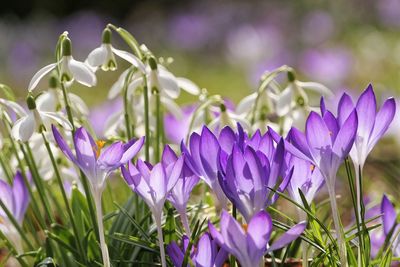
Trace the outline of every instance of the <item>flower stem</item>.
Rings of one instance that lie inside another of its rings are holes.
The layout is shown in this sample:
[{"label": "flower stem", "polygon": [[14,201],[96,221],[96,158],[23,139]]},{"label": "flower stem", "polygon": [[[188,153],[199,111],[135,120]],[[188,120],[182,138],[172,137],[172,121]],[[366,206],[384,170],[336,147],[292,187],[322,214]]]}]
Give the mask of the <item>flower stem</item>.
[{"label": "flower stem", "polygon": [[157,232],[159,243],[160,255],[161,259],[161,263],[162,267],[166,267],[166,261],[164,245],[163,236],[161,219],[162,217],[162,212],[160,215],[156,215],[154,212],[154,219],[156,223],[157,227]]},{"label": "flower stem", "polygon": [[191,232],[188,220],[188,218],[185,211],[180,211],[179,213],[183,227],[184,227],[186,235],[189,237],[191,236]]},{"label": "flower stem", "polygon": [[347,263],[347,257],[346,246],[344,237],[344,233],[342,228],[336,200],[336,196],[334,184],[329,184],[329,180],[327,184],[328,188],[328,191],[331,204],[332,214],[335,228],[336,232],[339,255],[341,266],[344,267],[348,266]]},{"label": "flower stem", "polygon": [[100,246],[102,255],[103,263],[104,267],[110,267],[110,262],[108,250],[105,240],[104,229],[103,220],[103,216],[101,200],[101,193],[99,192],[94,192],[93,196],[94,196],[95,205],[97,217],[98,230],[100,242]]},{"label": "flower stem", "polygon": [[144,111],[145,131],[145,157],[146,161],[149,161],[150,157],[149,148],[150,150],[150,134],[149,115],[149,105],[148,92],[147,79],[145,75],[143,75],[144,83],[143,93],[144,101]]},{"label": "flower stem", "polygon": [[161,110],[160,95],[158,91],[155,93],[156,101],[156,135],[155,150],[155,154],[154,158],[157,163],[160,159],[160,144],[162,136],[161,130],[162,132],[161,117]]}]

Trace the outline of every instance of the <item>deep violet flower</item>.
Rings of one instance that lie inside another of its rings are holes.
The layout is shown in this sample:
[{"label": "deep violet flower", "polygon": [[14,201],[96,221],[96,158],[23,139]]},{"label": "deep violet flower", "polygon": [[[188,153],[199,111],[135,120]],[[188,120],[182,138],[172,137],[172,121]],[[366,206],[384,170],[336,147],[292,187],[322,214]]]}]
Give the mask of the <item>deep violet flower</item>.
[{"label": "deep violet flower", "polygon": [[[0,179],[0,198],[8,210],[13,216],[19,225],[22,225],[23,219],[29,203],[30,197],[27,188],[25,184],[21,173],[17,172],[14,178],[13,184],[11,185]],[[18,253],[22,253],[22,248],[21,237],[20,235],[11,221],[8,217],[5,211],[0,207],[0,231],[4,233],[17,249]]]},{"label": "deep violet flower", "polygon": [[280,191],[284,191],[292,175],[292,171],[289,172],[280,184],[278,182],[278,177],[281,173],[284,157],[284,145],[282,140],[278,145],[273,155],[269,158],[259,150],[255,151],[251,146],[245,146],[242,150],[239,145],[234,144],[232,151],[225,161],[224,157],[221,160],[219,175],[219,182],[225,194],[236,207],[244,217],[247,222],[257,213],[273,203],[276,198],[269,188],[276,188]]},{"label": "deep violet flower", "polygon": [[268,213],[264,211],[261,211],[252,217],[248,225],[246,230],[227,212],[224,209],[221,216],[220,229],[220,233],[209,221],[209,229],[212,236],[221,247],[236,257],[242,267],[252,267],[259,266],[264,256],[265,252],[280,249],[299,237],[306,227],[306,222],[302,222],[294,226],[285,233],[267,249],[267,247],[272,231],[272,221]]},{"label": "deep violet flower", "polygon": [[122,173],[124,178],[133,191],[140,195],[149,207],[153,215],[154,220],[157,226],[157,228],[162,265],[164,267],[166,266],[166,262],[165,255],[161,220],[162,218],[163,208],[168,195],[176,184],[181,174],[184,161],[184,157],[182,156],[175,160],[169,161],[166,160],[162,163],[158,163],[153,166],[151,164],[143,162],[139,159],[136,166],[129,162],[128,167],[122,166]]},{"label": "deep violet flower", "polygon": [[138,140],[132,140],[125,144],[120,141],[114,143],[109,146],[103,151],[101,151],[104,145],[104,141],[95,142],[89,133],[82,127],[77,129],[74,135],[74,143],[76,155],[75,157],[67,143],[54,125],[52,125],[53,134],[56,142],[67,158],[80,168],[90,182],[91,189],[95,203],[98,225],[99,234],[104,266],[109,267],[110,263],[107,245],[105,242],[101,198],[102,193],[105,187],[105,182],[110,173],[130,161],[139,151],[143,145],[144,141],[144,136]]},{"label": "deep violet flower", "polygon": [[[184,163],[181,174],[175,185],[170,192],[167,198],[168,201],[174,206],[181,218],[182,223],[184,227],[186,233],[189,237],[191,234],[189,224],[186,211],[188,200],[189,202],[190,195],[193,189],[198,183],[200,178],[196,175]],[[172,163],[177,162],[178,158],[173,150],[167,145],[164,149],[162,156],[162,162],[163,166],[167,166]]]},{"label": "deep violet flower", "polygon": [[[210,234],[206,232],[200,238],[197,244],[190,254],[190,258],[193,263],[195,267],[219,267],[223,265],[229,254],[223,248],[219,248],[216,241],[212,238]],[[182,250],[175,241],[171,242],[167,247],[167,252],[173,263],[175,267],[181,267],[183,263],[185,253],[188,247],[189,240],[187,236],[183,236],[182,241]]]}]

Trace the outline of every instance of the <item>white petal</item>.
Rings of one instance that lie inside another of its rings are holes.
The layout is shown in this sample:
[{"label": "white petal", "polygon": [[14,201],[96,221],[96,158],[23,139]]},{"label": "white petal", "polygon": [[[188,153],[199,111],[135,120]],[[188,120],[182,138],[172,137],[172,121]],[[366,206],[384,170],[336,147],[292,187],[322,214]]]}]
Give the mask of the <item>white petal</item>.
[{"label": "white petal", "polygon": [[56,122],[61,125],[64,129],[68,130],[72,130],[72,126],[70,122],[65,118],[63,114],[54,112],[40,112],[40,114],[44,121],[46,118],[44,117],[46,117]]},{"label": "white petal", "polygon": [[29,139],[32,135],[35,129],[36,124],[35,121],[33,114],[32,113],[28,115],[23,117],[18,120],[17,120],[12,129],[12,137],[18,141],[27,142]]},{"label": "white petal", "polygon": [[107,50],[104,44],[99,47],[95,49],[88,55],[87,60],[88,64],[93,67],[97,67],[100,66],[106,61],[107,57]]},{"label": "white petal", "polygon": [[193,95],[199,95],[200,93],[200,89],[195,83],[188,79],[181,77],[177,77],[178,86],[182,89],[189,93]]},{"label": "white petal", "polygon": [[313,82],[304,82],[296,81],[297,85],[303,88],[304,89],[313,91],[322,95],[329,96],[333,96],[333,94],[330,89],[323,85],[319,83]]},{"label": "white petal", "polygon": [[253,93],[243,98],[239,103],[236,108],[236,113],[242,115],[247,115],[251,110],[254,105],[255,101],[257,97],[257,93]]},{"label": "white petal", "polygon": [[160,100],[162,102],[169,112],[171,112],[176,119],[181,120],[183,117],[182,111],[179,106],[178,104],[177,104],[172,100],[166,97],[161,97]]},{"label": "white petal", "polygon": [[165,73],[160,72],[159,76],[158,77],[159,83],[161,87],[160,89],[162,94],[163,92],[166,94],[171,98],[175,99],[178,98],[178,97],[180,93],[180,89],[178,85],[176,77],[175,78],[172,74],[170,75],[165,75]]},{"label": "white petal", "polygon": [[118,79],[112,86],[108,94],[108,99],[112,99],[116,97],[119,93],[120,94],[123,88],[124,82],[128,73],[130,70],[131,69],[127,69],[120,75]]},{"label": "white petal", "polygon": [[96,85],[97,80],[95,75],[89,66],[82,62],[80,62],[71,58],[68,63],[69,68],[75,80],[84,85],[90,87]]},{"label": "white petal", "polygon": [[18,103],[4,99],[0,98],[0,103],[9,108],[13,111],[19,116],[17,117],[22,117],[27,115],[27,114],[23,108]]},{"label": "white petal", "polygon": [[56,63],[52,63],[42,68],[34,75],[29,84],[28,89],[30,91],[32,91],[38,84],[43,77],[55,68],[57,64]]},{"label": "white petal", "polygon": [[146,68],[144,64],[143,64],[141,60],[132,54],[128,52],[114,48],[112,46],[112,49],[113,53],[129,62],[130,63],[134,66],[138,68],[142,73],[144,73],[146,72]]},{"label": "white petal", "polygon": [[135,91],[139,86],[143,85],[143,78],[141,77],[139,77],[133,80],[132,81],[129,85],[127,90],[129,91],[127,93],[129,96],[134,95],[135,95]]},{"label": "white petal", "polygon": [[276,103],[276,112],[278,116],[283,116],[287,114],[291,109],[292,105],[292,99],[293,91],[292,86],[289,86],[283,90],[281,94],[280,94]]},{"label": "white petal", "polygon": [[71,100],[72,105],[76,111],[82,115],[87,116],[89,115],[89,109],[84,101],[78,95],[71,93],[68,94],[68,95]]},{"label": "white petal", "polygon": [[52,88],[51,90],[53,91],[47,91],[37,97],[36,102],[37,109],[41,111],[48,111],[53,112],[57,109],[56,108],[58,101],[56,97],[55,92]]}]

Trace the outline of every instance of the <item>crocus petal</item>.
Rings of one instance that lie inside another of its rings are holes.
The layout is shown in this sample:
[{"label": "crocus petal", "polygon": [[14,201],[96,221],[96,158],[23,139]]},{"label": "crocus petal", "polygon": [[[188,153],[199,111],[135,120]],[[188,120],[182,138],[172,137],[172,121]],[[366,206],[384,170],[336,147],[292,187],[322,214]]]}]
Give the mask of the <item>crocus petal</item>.
[{"label": "crocus petal", "polygon": [[32,113],[30,113],[30,114],[17,120],[12,128],[12,135],[14,138],[16,140],[24,142],[28,141],[34,132],[36,126],[35,119]]},{"label": "crocus petal", "polygon": [[56,67],[57,64],[55,63],[53,63],[46,66],[41,69],[34,75],[29,84],[28,89],[30,91],[31,91],[36,88],[36,87],[42,78]]},{"label": "crocus petal", "polygon": [[348,94],[344,93],[343,94],[338,104],[338,122],[341,127],[352,111],[354,110],[354,106],[353,102]]},{"label": "crocus petal", "polygon": [[392,204],[385,194],[384,194],[381,204],[381,209],[383,225],[383,228],[385,235],[388,235],[389,233],[392,229],[395,224],[397,216],[396,212]]},{"label": "crocus petal", "polygon": [[372,132],[374,126],[376,113],[376,98],[373,89],[371,85],[369,85],[366,90],[362,93],[357,102],[356,107],[358,118],[358,123],[359,121],[357,135],[362,137],[363,143],[367,142]]},{"label": "crocus petal", "polygon": [[71,161],[76,164],[76,159],[68,145],[60,133],[54,125],[52,125],[52,130],[54,138],[57,144],[66,157]]},{"label": "crocus petal", "polygon": [[299,237],[303,232],[306,228],[307,224],[306,222],[302,222],[294,226],[286,232],[276,241],[268,248],[268,252],[270,252],[281,248],[284,247]]},{"label": "crocus petal", "polygon": [[306,122],[306,136],[307,142],[310,146],[310,151],[312,156],[317,163],[318,164],[322,157],[325,150],[331,149],[332,143],[329,130],[326,125],[322,118],[316,113],[312,111],[309,116]]},{"label": "crocus petal", "polygon": [[[288,135],[288,140],[289,141],[285,142],[285,146],[286,150],[290,152],[292,154],[302,159],[307,160],[311,160],[312,156],[308,145],[306,136],[301,131],[294,127],[292,127],[289,132]],[[280,140],[278,138],[278,141],[276,140],[274,141],[278,142]]]},{"label": "crocus petal", "polygon": [[142,137],[137,140],[138,141],[132,142],[134,140],[132,140],[127,144],[124,146],[124,150],[125,150],[120,160],[120,164],[124,164],[129,161],[139,152],[143,145],[145,140],[145,137]]},{"label": "crocus petal", "polygon": [[29,202],[29,193],[23,179],[22,174],[18,171],[15,176],[14,178],[12,191],[14,196],[16,197],[18,201],[15,201],[14,214],[14,215],[20,225],[22,223],[24,215],[28,206]]},{"label": "crocus petal", "polygon": [[87,175],[89,179],[96,179],[96,152],[97,146],[92,138],[86,130],[82,127],[76,130],[74,137],[74,143],[76,151],[77,161],[79,165],[83,172]]},{"label": "crocus petal", "polygon": [[213,252],[210,235],[206,232],[199,240],[197,247],[197,251],[195,260],[196,262],[196,266],[201,267],[212,267],[213,265],[213,257],[215,256]]},{"label": "crocus petal", "polygon": [[[14,201],[13,200],[13,191],[12,189],[8,183],[0,179],[0,193],[1,199],[7,208],[10,212],[13,212]],[[0,212],[1,215],[3,211],[1,207]]]},{"label": "crocus petal", "polygon": [[348,117],[347,119],[342,126],[338,133],[333,146],[333,152],[337,155],[342,159],[344,159],[348,154],[349,153],[354,141],[357,130],[358,124],[358,119],[356,110],[354,110]]},{"label": "crocus petal", "polygon": [[104,44],[99,47],[95,49],[91,52],[90,53],[87,58],[87,62],[92,66],[95,67],[101,66],[106,61],[107,57],[107,53],[108,53],[106,48],[104,45]]},{"label": "crocus petal", "polygon": [[86,86],[90,87],[96,85],[97,80],[95,75],[91,69],[84,63],[77,61],[72,58],[68,61],[68,65],[70,70],[73,75],[74,79],[80,83]]},{"label": "crocus petal", "polygon": [[175,153],[169,145],[166,145],[164,148],[161,159],[162,159],[161,161],[164,166],[167,166],[171,164],[175,163],[175,162],[178,158]]},{"label": "crocus petal", "polygon": [[390,98],[385,101],[385,102],[376,115],[374,128],[370,136],[370,140],[368,145],[369,151],[372,150],[373,147],[383,135],[387,130],[391,122],[392,122],[396,112],[396,104],[394,98]]},{"label": "crocus petal", "polygon": [[112,48],[112,52],[118,56],[132,64],[132,65],[136,67],[143,73],[145,73],[145,66],[139,58],[128,52],[114,48],[113,46]]},{"label": "crocus petal", "polygon": [[226,247],[225,244],[224,239],[220,232],[215,228],[213,224],[209,221],[208,224],[208,228],[210,232],[210,233],[215,241],[222,247]]},{"label": "crocus petal", "polygon": [[227,211],[223,210],[222,212],[220,226],[221,230],[221,234],[223,237],[225,244],[234,255],[239,258],[245,258],[240,256],[247,254],[246,247],[247,242],[245,233],[242,227]]},{"label": "crocus petal", "polygon": [[194,83],[190,80],[182,77],[177,77],[177,82],[179,87],[189,93],[193,95],[199,95],[200,93],[200,88]]},{"label": "crocus petal", "polygon": [[184,258],[184,254],[181,249],[176,243],[177,242],[173,241],[167,246],[166,251],[172,262],[175,267],[181,267],[183,263]]},{"label": "crocus petal", "polygon": [[184,156],[182,156],[178,158],[178,159],[174,164],[170,170],[168,170],[168,175],[167,188],[167,192],[171,191],[172,189],[175,185],[182,172],[182,169],[184,161]]},{"label": "crocus petal", "polygon": [[150,174],[149,183],[150,188],[154,191],[155,195],[154,197],[157,203],[166,197],[167,191],[167,182],[168,177],[167,177],[164,169],[161,163],[157,163],[153,168]]},{"label": "crocus petal", "polygon": [[218,141],[214,134],[206,127],[203,127],[200,140],[200,154],[201,162],[203,166],[204,170],[207,175],[209,179],[216,179],[216,173],[218,169],[217,163],[217,159],[218,151],[220,148]]},{"label": "crocus petal", "polygon": [[249,245],[249,251],[251,258],[256,259],[261,258],[264,253],[266,249],[266,246],[270,238],[270,234],[272,233],[272,222],[271,218],[267,212],[261,211],[253,217],[248,225],[247,230],[247,241]]},{"label": "crocus petal", "polygon": [[100,166],[108,171],[119,167],[121,164],[120,160],[124,152],[124,147],[123,143],[120,141],[114,143],[109,146],[103,151],[101,153],[99,157],[98,158],[98,163]]}]

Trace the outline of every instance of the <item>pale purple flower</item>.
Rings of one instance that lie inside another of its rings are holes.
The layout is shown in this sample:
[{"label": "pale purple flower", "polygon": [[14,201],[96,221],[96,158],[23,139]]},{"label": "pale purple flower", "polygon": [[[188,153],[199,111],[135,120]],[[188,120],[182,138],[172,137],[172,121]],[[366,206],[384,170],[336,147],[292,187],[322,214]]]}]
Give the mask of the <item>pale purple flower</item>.
[{"label": "pale purple flower", "polygon": [[196,106],[190,105],[181,108],[182,113],[182,117],[177,117],[171,112],[167,113],[164,117],[165,133],[166,138],[172,143],[179,144],[183,140],[185,140],[188,134],[190,125],[192,118],[193,113]]},{"label": "pale purple flower", "polygon": [[[363,167],[368,155],[379,140],[385,133],[393,119],[396,111],[396,104],[394,98],[390,98],[386,100],[379,111],[377,111],[377,106],[376,99],[372,85],[370,84],[360,96],[355,107],[357,111],[358,119],[358,128],[353,147],[350,152],[350,156],[355,166]],[[339,124],[344,123],[344,117],[347,117],[354,108],[352,100],[347,94],[343,94],[338,106]]]},{"label": "pale purple flower", "polygon": [[[200,238],[194,250],[193,247],[189,257],[192,262],[193,262],[195,267],[219,267],[223,265],[229,254],[223,248],[219,248],[216,241],[212,238],[210,234],[206,232]],[[188,247],[189,240],[187,236],[183,236],[182,240],[183,250],[174,242],[170,243],[167,248],[167,252],[173,263],[175,267],[181,267],[183,263],[185,253]]]},{"label": "pale purple flower", "polygon": [[[186,210],[190,195],[193,189],[198,183],[200,178],[196,175],[184,164],[182,170],[181,174],[175,185],[172,189],[167,197],[167,199],[175,208],[180,216],[187,235],[190,236],[191,234],[188,221]],[[164,149],[162,156],[162,162],[163,166],[167,166],[177,161],[178,158],[172,149],[168,145]]]},{"label": "pale purple flower", "polygon": [[52,127],[54,138],[59,147],[68,159],[81,169],[89,180],[91,184],[93,192],[102,192],[105,186],[105,181],[111,172],[119,168],[131,160],[139,151],[143,145],[144,141],[144,137],[137,140],[132,140],[125,144],[123,142],[119,141],[112,144],[102,151],[102,148],[105,142],[95,142],[91,135],[82,127],[77,129],[73,138],[76,155],[76,157],[72,152],[67,143],[54,125]]},{"label": "pale purple flower", "polygon": [[279,249],[287,245],[299,237],[306,227],[306,222],[302,222],[294,226],[285,233],[267,249],[268,244],[272,231],[272,221],[268,213],[264,211],[261,211],[252,218],[247,226],[247,230],[244,229],[229,213],[223,210],[220,223],[220,233],[209,221],[209,229],[212,236],[221,247],[236,257],[242,267],[250,267],[259,266],[265,253],[271,251]]}]

